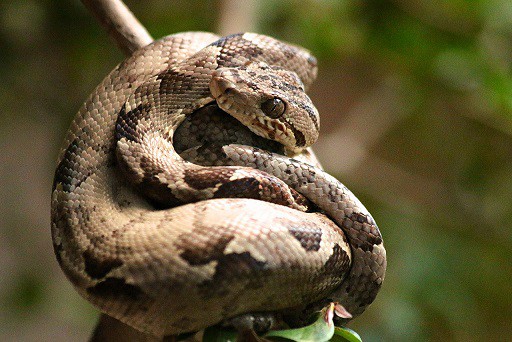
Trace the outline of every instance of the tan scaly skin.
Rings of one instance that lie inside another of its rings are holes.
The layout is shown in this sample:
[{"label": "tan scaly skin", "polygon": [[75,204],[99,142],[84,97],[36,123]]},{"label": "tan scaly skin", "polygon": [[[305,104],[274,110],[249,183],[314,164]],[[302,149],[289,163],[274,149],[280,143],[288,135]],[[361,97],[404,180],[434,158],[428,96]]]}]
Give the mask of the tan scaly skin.
[{"label": "tan scaly skin", "polygon": [[[338,300],[352,315],[358,315],[372,302],[384,278],[386,262],[381,236],[370,214],[347,188],[319,168],[291,158],[250,147],[233,144],[217,148],[190,149],[184,153],[199,159],[186,161],[175,151],[173,139],[181,123],[206,105],[216,104],[256,134],[282,144],[288,153],[314,164],[316,160],[306,148],[318,138],[318,113],[304,91],[316,76],[316,60],[306,51],[265,36],[247,33],[220,38],[208,33],[190,32],[166,37],[136,52],[112,71],[92,93],[73,121],[58,160],[52,196],[52,234],[57,258],[66,275],[81,294],[104,312],[141,331],[160,337],[195,331],[244,314],[260,312],[288,313],[301,312],[309,305]],[[334,221],[322,214],[311,212],[310,200]],[[215,160],[210,166],[196,165],[201,158]],[[232,166],[218,166],[222,160]]]}]

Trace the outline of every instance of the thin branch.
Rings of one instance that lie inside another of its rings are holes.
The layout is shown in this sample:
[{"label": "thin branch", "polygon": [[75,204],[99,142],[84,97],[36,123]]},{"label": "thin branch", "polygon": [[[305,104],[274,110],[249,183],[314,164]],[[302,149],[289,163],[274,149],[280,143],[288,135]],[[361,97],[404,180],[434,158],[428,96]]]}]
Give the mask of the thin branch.
[{"label": "thin branch", "polygon": [[137,19],[124,3],[120,0],[82,0],[82,2],[90,11],[107,31],[116,43],[119,48],[128,56],[138,49],[151,43],[153,39],[146,29]]}]

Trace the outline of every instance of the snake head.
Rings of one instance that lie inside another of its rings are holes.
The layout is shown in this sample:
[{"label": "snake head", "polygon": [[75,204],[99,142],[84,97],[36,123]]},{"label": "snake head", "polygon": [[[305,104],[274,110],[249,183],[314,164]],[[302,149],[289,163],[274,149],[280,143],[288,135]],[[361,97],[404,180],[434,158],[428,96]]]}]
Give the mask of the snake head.
[{"label": "snake head", "polygon": [[306,95],[303,84],[296,73],[279,67],[270,66],[263,62],[250,62],[243,66],[235,68],[219,68],[213,73],[210,85],[210,90],[218,105],[222,110],[230,114],[256,134],[265,138],[276,141],[282,144],[290,151],[296,153],[311,145],[317,140],[319,132],[319,115],[310,98]]}]

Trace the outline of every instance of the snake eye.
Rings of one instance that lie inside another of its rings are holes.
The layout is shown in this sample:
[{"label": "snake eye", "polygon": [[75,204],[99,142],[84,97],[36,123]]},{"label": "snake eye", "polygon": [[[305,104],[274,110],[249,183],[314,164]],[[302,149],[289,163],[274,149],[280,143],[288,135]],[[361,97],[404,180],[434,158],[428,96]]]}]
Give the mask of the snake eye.
[{"label": "snake eye", "polygon": [[267,100],[261,104],[261,110],[269,117],[275,119],[283,115],[286,109],[286,105],[285,104],[280,98],[275,97]]}]

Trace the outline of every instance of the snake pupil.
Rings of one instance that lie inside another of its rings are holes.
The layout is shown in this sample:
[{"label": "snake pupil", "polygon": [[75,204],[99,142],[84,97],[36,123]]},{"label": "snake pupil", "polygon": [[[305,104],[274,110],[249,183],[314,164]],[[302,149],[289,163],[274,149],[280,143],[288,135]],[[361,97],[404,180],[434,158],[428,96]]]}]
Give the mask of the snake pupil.
[{"label": "snake pupil", "polygon": [[268,117],[275,119],[279,117],[284,114],[286,107],[285,103],[279,98],[275,97],[267,100],[261,104],[261,109]]}]

